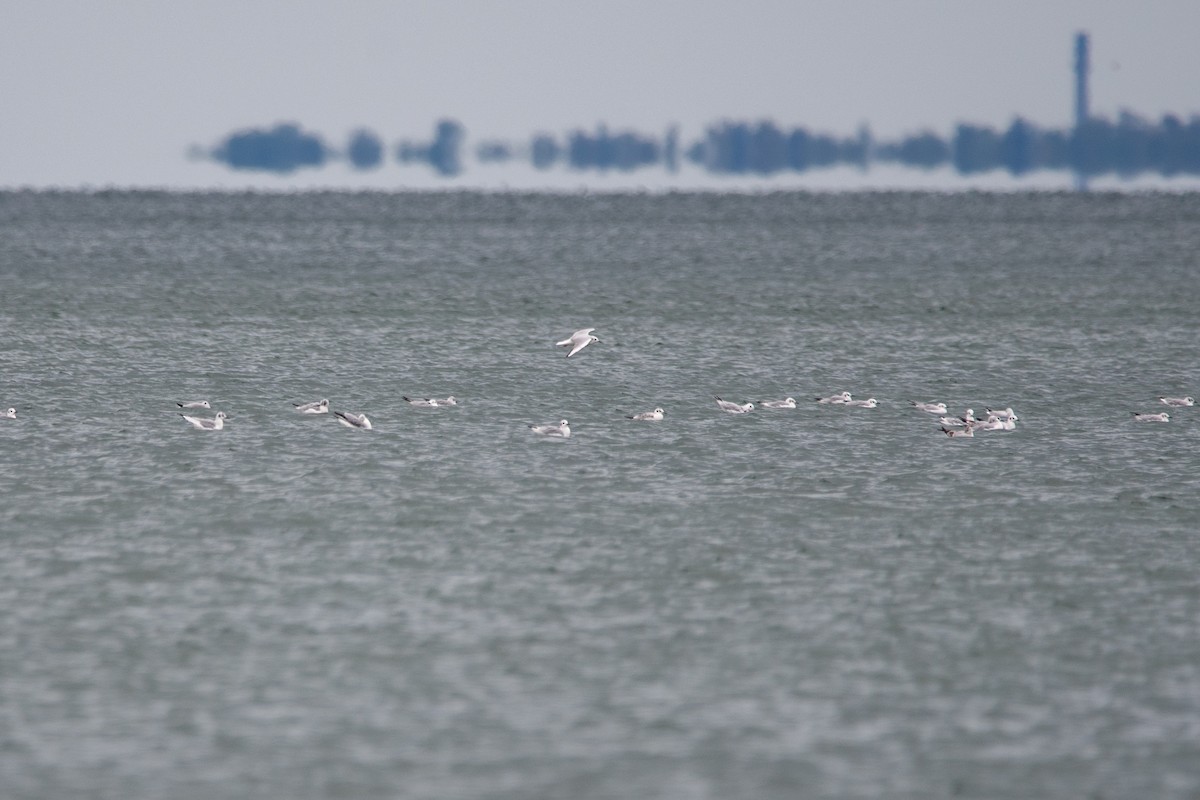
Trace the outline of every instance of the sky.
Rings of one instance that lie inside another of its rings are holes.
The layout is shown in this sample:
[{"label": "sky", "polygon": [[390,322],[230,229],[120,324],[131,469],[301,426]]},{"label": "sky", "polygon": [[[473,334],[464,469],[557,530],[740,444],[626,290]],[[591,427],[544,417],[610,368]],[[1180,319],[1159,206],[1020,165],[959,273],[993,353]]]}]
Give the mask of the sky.
[{"label": "sky", "polygon": [[[388,164],[365,174],[339,164],[282,176],[237,171],[186,157],[190,147],[211,148],[233,131],[291,121],[341,147],[354,129],[369,127],[386,142],[430,139],[437,119],[454,117],[468,130],[467,150],[484,138],[526,142],[535,131],[559,136],[605,123],[609,130],[660,134],[676,124],[685,143],[702,137],[705,127],[723,119],[773,122],[849,137],[865,124],[878,140],[929,130],[948,138],[959,121],[1005,128],[1017,114],[1043,127],[1068,128],[1073,121],[1073,40],[1079,30],[1091,36],[1091,111],[1114,119],[1123,108],[1156,121],[1168,111],[1186,118],[1200,113],[1200,1],[1010,0],[998,4],[960,0],[871,0],[812,2],[797,0],[608,0],[596,3],[544,0],[316,1],[0,0],[0,187],[71,188],[134,187],[204,188],[539,188],[665,183],[687,189],[714,179],[696,174],[604,176],[559,170],[554,174],[469,163],[463,175],[448,182],[421,165]],[[763,186],[857,187],[874,183],[936,183],[942,178],[908,170],[873,170],[867,175],[845,168],[766,181]],[[975,179],[1003,184],[1002,175]]]}]

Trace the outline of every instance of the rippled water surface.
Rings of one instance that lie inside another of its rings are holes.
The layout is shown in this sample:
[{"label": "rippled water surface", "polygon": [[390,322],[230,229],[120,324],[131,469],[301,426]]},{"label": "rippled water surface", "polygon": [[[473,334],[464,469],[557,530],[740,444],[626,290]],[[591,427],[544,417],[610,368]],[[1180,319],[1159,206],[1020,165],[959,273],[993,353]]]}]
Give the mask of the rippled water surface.
[{"label": "rippled water surface", "polygon": [[[454,194],[238,195],[0,193],[0,405],[19,412],[0,426],[0,795],[7,798],[577,798],[1200,798],[1200,407],[1173,410],[1170,424],[1134,423],[1130,411],[1163,411],[1158,395],[1200,395],[1200,196],[851,194],[566,196]],[[910,400],[945,400],[953,410],[1014,407],[1018,429],[951,441]],[[370,433],[294,413],[292,404],[323,398],[373,419]],[[222,432],[191,430],[174,403],[204,397],[231,417]],[[711,396],[743,401],[796,396],[797,410],[721,414]],[[819,406],[812,399],[844,389],[880,401],[876,410]],[[553,342],[592,325],[602,340],[568,361]],[[537,437],[527,427],[568,418],[574,435],[566,441]],[[401,395],[461,397],[456,408],[414,410]],[[625,414],[663,406],[660,423],[632,423]]]}]

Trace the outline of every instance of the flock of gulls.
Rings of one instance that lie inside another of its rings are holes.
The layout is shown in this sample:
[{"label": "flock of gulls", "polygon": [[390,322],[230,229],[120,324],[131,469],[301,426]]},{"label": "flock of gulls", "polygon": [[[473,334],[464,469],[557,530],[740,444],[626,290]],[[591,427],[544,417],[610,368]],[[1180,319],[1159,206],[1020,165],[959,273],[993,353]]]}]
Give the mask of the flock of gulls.
[{"label": "flock of gulls", "polygon": [[[999,410],[988,408],[983,416],[977,416],[974,408],[968,408],[958,417],[949,416],[945,402],[910,402],[915,410],[938,416],[941,430],[949,438],[973,438],[977,431],[1014,431],[1019,418],[1011,407]],[[333,413],[343,426],[362,430],[372,430],[372,423],[365,413],[332,410],[328,398],[317,401],[293,404],[296,412],[305,415],[320,415]],[[797,401],[791,396],[781,399],[739,403],[726,400],[714,395],[717,406],[723,412],[736,415],[750,413],[757,408],[779,410],[797,408]],[[843,391],[834,395],[814,398],[817,404],[873,409],[879,405],[875,398],[855,399],[849,391]],[[555,343],[559,347],[570,347],[567,358],[574,356],[589,345],[601,341],[593,332],[595,328],[576,330],[571,336]],[[181,417],[196,429],[207,431],[223,430],[228,414],[219,410],[212,418],[180,413]],[[528,426],[535,434],[566,439],[572,435],[568,420],[563,419],[555,424],[533,425]],[[454,396],[443,398],[412,398],[404,396],[405,401],[417,408],[439,408],[459,405]],[[1170,412],[1131,412],[1135,421],[1165,423],[1170,421]],[[652,410],[628,415],[627,419],[639,421],[662,421],[666,413],[661,406]],[[1159,396],[1160,403],[1172,408],[1192,407],[1196,403],[1193,397],[1173,397]],[[181,410],[212,409],[208,399],[175,403]],[[17,419],[17,410],[11,406],[0,419]]]}]

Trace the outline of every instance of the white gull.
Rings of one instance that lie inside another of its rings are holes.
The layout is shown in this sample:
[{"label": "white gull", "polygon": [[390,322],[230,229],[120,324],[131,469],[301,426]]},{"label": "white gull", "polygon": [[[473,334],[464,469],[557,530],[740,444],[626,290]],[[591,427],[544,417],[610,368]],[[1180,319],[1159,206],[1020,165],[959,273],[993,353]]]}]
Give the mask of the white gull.
[{"label": "white gull", "polygon": [[629,419],[641,421],[659,421],[664,419],[664,411],[661,407],[657,407],[652,411],[636,413],[627,417]]},{"label": "white gull", "polygon": [[567,358],[571,357],[590,344],[594,342],[600,342],[599,338],[591,334],[596,328],[589,328],[576,331],[568,338],[556,343],[556,346],[561,347],[570,346],[571,350],[567,354]]},{"label": "white gull", "polygon": [[1164,404],[1173,407],[1190,407],[1194,405],[1195,401],[1193,397],[1187,396],[1189,397],[1158,397],[1159,401]]},{"label": "white gull", "polygon": [[222,430],[224,426],[224,421],[228,416],[222,411],[218,411],[213,419],[201,418],[183,414],[179,414],[194,427],[201,430],[211,431],[212,430]]},{"label": "white gull", "polygon": [[821,398],[822,397],[815,398],[818,403],[823,404],[844,404],[850,402],[852,398],[851,392],[845,391],[841,392],[841,393]]},{"label": "white gull", "polygon": [[977,423],[971,427],[982,431],[1003,430],[1011,430],[1015,428],[1015,422],[1011,420],[1003,420],[993,415],[989,415],[987,419]]},{"label": "white gull", "polygon": [[722,411],[733,414],[742,414],[750,412],[754,409],[753,403],[749,402],[742,404],[723,400],[719,397],[714,395],[715,400]]},{"label": "white gull", "polygon": [[1156,413],[1145,413],[1131,412],[1135,421],[1148,422],[1161,422],[1165,423],[1170,421],[1170,417],[1168,412]]},{"label": "white gull", "polygon": [[204,409],[210,409],[211,407],[209,401],[205,400],[196,401],[178,402],[176,404],[179,408],[190,409],[195,409],[199,408]]},{"label": "white gull", "polygon": [[414,407],[427,408],[433,408],[453,406],[459,405],[457,399],[451,396],[444,399],[430,398],[411,398],[404,396],[401,398]]},{"label": "white gull", "polygon": [[793,409],[797,407],[796,400],[790,396],[782,400],[774,400],[758,401],[758,405],[762,408],[777,409]]},{"label": "white gull", "polygon": [[572,435],[570,429],[567,419],[562,419],[559,423],[552,425],[535,425],[529,426],[532,431],[542,435],[561,438],[568,438]]},{"label": "white gull", "polygon": [[293,403],[297,412],[310,415],[317,414],[325,414],[329,412],[329,399],[321,399],[323,400],[302,404]]},{"label": "white gull", "polygon": [[347,427],[369,430],[372,430],[372,424],[365,414],[348,412],[334,411],[335,414],[343,425]]}]

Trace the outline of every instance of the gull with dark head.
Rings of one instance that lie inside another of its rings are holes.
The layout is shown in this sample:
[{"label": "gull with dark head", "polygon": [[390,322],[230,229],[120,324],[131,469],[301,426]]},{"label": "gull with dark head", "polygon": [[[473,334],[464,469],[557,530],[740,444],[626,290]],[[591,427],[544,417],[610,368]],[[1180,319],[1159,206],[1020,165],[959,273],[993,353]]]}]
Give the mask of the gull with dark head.
[{"label": "gull with dark head", "polygon": [[574,355],[587,346],[592,343],[601,341],[598,337],[591,335],[595,328],[579,329],[569,337],[555,344],[559,347],[572,347],[565,357],[569,358]]},{"label": "gull with dark head", "polygon": [[207,431],[222,430],[224,426],[224,420],[228,418],[224,411],[218,411],[213,419],[201,418],[183,414],[179,414],[195,428]]},{"label": "gull with dark head", "polygon": [[571,435],[571,431],[567,419],[562,419],[559,423],[551,425],[532,425],[528,427],[535,433],[547,436],[568,439]]}]

